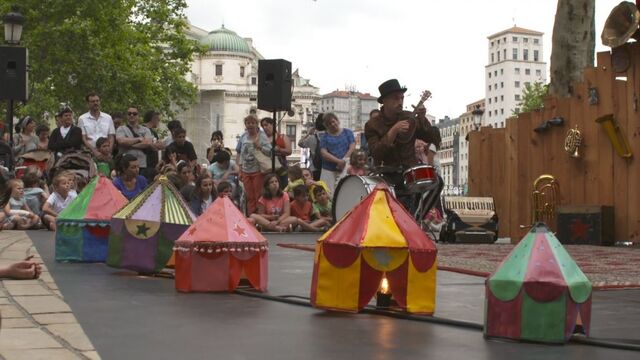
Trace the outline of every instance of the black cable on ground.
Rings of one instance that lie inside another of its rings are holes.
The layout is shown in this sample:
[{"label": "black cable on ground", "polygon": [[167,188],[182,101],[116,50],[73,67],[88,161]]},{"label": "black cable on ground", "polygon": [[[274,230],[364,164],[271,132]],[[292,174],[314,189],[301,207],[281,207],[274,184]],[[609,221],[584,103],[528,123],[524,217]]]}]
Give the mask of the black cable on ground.
[{"label": "black cable on ground", "polygon": [[[367,306],[361,311],[362,313],[380,315],[406,320],[418,321],[453,326],[482,331],[484,328],[484,324],[460,320],[444,318],[432,316],[420,316],[392,310],[383,310],[371,306]],[[275,296],[248,290],[236,289],[234,292],[240,295],[307,307],[312,307],[309,298],[296,295],[289,295]],[[583,335],[574,335],[570,338],[570,342],[586,345],[602,347],[623,350],[640,351],[640,345],[622,342],[617,342],[584,337]]]}]

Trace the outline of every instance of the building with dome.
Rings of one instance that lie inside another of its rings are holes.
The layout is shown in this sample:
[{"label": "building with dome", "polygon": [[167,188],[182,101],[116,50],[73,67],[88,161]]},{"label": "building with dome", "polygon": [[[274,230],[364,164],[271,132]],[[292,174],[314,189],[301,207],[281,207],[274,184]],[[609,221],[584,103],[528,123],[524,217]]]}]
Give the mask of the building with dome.
[{"label": "building with dome", "polygon": [[[191,24],[187,36],[198,41],[208,49],[205,54],[195,58],[191,68],[190,80],[198,87],[198,98],[196,103],[178,116],[187,130],[187,134],[195,146],[198,156],[203,159],[210,142],[211,133],[216,130],[222,130],[225,140],[225,146],[234,149],[238,138],[244,131],[243,119],[257,108],[258,60],[265,59],[253,45],[252,38],[244,38],[224,26],[216,30],[208,32]],[[292,77],[293,85],[291,112],[279,114],[278,118],[282,117],[280,132],[288,135],[292,142],[293,153],[289,160],[296,162],[301,155],[297,143],[306,124],[311,123],[320,97],[318,88],[310,84],[309,80],[302,78],[292,61],[294,70]],[[268,112],[257,110],[257,117],[273,116]]]}]

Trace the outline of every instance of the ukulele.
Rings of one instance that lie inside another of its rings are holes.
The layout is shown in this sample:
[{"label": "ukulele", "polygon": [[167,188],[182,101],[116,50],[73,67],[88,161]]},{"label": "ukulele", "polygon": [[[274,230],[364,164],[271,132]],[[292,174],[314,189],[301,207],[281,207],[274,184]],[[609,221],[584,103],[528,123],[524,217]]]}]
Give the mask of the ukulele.
[{"label": "ukulele", "polygon": [[418,108],[427,100],[433,95],[429,90],[422,91],[421,97],[417,105],[413,106],[414,110],[408,119],[402,119],[404,120],[408,120],[410,124],[409,130],[404,134],[400,134],[396,137],[396,141],[404,144],[410,141],[414,136],[417,126],[417,121],[418,121],[415,117],[417,114]]}]

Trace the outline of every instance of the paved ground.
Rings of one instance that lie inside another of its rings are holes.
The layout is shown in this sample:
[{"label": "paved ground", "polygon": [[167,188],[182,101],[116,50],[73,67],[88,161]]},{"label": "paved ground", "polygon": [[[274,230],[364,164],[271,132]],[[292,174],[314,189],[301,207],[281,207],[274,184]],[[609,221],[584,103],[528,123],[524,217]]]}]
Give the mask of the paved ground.
[{"label": "paved ground", "polygon": [[[31,360],[36,359],[56,360],[61,359],[96,359],[100,358],[71,311],[45,265],[42,274],[38,280],[0,280],[0,311],[2,318],[2,328],[0,332],[0,357],[8,360],[19,359]],[[0,266],[23,259],[29,255],[34,255],[34,260],[42,261],[26,233],[17,231],[1,231],[0,236]],[[51,237],[52,234],[43,233]]]},{"label": "paved ground", "polygon": [[[39,231],[29,233],[70,307],[103,359],[207,359],[211,358],[230,359],[345,359],[362,358],[385,359],[406,359],[427,357],[431,359],[564,359],[569,358],[592,359],[638,359],[639,353],[573,344],[553,346],[484,340],[480,331],[364,314],[337,314],[233,294],[180,294],[173,289],[173,280],[143,277],[124,271],[109,268],[102,264],[58,264],[53,261],[53,237],[51,233]],[[594,292],[592,335],[596,337],[640,342],[640,290],[626,291]],[[275,242],[304,243],[311,244],[316,238],[311,235],[270,235],[270,294],[308,297],[313,253],[276,247]],[[437,316],[481,323],[484,291],[483,279],[440,271],[438,278]]]}]

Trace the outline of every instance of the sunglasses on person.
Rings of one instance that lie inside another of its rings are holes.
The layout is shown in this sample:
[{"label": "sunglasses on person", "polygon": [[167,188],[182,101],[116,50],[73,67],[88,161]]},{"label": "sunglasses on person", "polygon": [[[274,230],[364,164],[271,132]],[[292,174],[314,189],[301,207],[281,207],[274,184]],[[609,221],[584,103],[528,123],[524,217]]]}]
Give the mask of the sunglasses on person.
[{"label": "sunglasses on person", "polygon": [[128,112],[128,115],[131,116],[137,116],[138,114],[138,112]]}]

